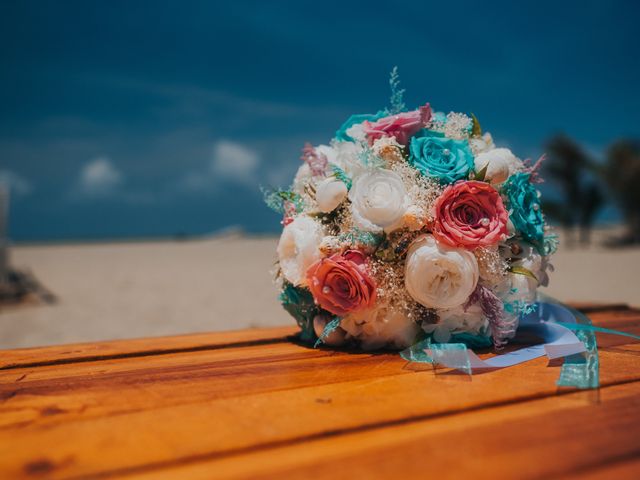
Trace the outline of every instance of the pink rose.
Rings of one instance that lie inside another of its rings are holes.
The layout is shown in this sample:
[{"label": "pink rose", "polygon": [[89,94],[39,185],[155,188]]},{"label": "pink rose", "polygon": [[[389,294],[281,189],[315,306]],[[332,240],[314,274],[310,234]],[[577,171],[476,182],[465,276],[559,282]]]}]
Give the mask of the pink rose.
[{"label": "pink rose", "polygon": [[365,309],[374,305],[376,298],[376,285],[372,278],[368,275],[365,255],[359,251],[355,250],[348,250],[342,254],[338,253],[314,263],[306,272],[309,287],[317,304],[327,311],[339,316],[344,316],[349,313]]},{"label": "pink rose", "polygon": [[370,144],[372,145],[374,141],[382,137],[394,137],[399,144],[404,145],[408,143],[410,137],[426,126],[431,117],[431,109],[428,103],[416,110],[382,118],[372,123],[368,121],[363,122],[363,129],[368,138]]},{"label": "pink rose", "polygon": [[438,241],[453,247],[462,247],[468,249],[494,245],[505,238],[507,231],[508,214],[499,193],[488,183],[476,181],[461,181],[447,187],[434,203],[435,220],[433,234]]}]

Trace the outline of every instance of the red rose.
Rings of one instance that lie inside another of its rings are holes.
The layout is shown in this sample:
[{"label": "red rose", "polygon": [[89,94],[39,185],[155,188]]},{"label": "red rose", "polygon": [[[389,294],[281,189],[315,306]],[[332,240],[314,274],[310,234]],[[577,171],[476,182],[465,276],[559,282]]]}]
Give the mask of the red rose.
[{"label": "red rose", "polygon": [[435,202],[435,222],[433,234],[438,241],[450,246],[472,249],[494,245],[505,238],[507,231],[508,214],[499,193],[488,183],[476,181],[462,181],[447,187]]},{"label": "red rose", "polygon": [[373,306],[376,299],[376,286],[374,280],[368,275],[365,255],[358,250],[348,250],[342,254],[338,253],[317,262],[308,269],[306,274],[309,287],[317,304],[326,310],[336,315],[341,316]]}]

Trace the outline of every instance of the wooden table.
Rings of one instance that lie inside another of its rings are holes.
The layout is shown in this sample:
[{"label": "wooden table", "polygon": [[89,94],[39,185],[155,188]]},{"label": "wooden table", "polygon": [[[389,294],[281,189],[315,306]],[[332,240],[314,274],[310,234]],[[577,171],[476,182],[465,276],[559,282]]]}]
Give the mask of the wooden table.
[{"label": "wooden table", "polygon": [[[299,478],[353,479],[374,478],[534,478],[562,476],[580,478],[640,478],[640,345],[625,337],[600,336],[601,389],[586,392],[556,388],[559,366],[543,358],[515,367],[469,377],[442,369],[408,364],[395,354],[350,354],[298,346],[288,338],[296,329],[282,328],[98,343],[0,352],[0,478],[137,478],[160,479],[260,478],[286,479]],[[640,310],[621,306],[585,307],[595,324],[640,334]]]}]

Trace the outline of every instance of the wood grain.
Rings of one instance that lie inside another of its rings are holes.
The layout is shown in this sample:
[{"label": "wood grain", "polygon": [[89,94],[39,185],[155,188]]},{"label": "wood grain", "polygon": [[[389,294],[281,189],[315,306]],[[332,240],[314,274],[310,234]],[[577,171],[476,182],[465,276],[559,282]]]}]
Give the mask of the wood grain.
[{"label": "wood grain", "polygon": [[[502,475],[531,460],[534,453],[549,459],[553,451],[575,452],[553,461],[521,470],[523,479],[545,474],[568,475],[574,470],[591,473],[632,460],[640,437],[638,406],[640,382],[640,345],[629,339],[601,348],[601,391],[574,392],[554,386],[560,367],[541,358],[515,367],[468,377],[448,370],[409,365],[395,354],[357,354],[309,348],[290,342],[291,328],[280,329],[202,335],[105,343],[101,346],[52,347],[11,352],[0,373],[0,478],[108,478],[126,475],[154,478],[243,478],[324,475],[327,458],[346,477],[391,475],[396,469],[415,476],[425,471],[422,459],[437,459],[444,466],[456,465],[452,472],[484,472]],[[640,328],[640,311],[628,308],[599,309],[591,314],[596,324],[629,330]],[[478,454],[454,459],[457,444]],[[578,424],[575,437],[568,434],[574,422]],[[439,465],[429,460],[429,472]]]},{"label": "wood grain", "polygon": [[[588,471],[640,456],[640,446],[637,435],[640,430],[640,417],[636,413],[640,405],[640,382],[601,389],[600,395],[584,392],[479,410],[365,431],[358,431],[283,447],[266,449],[242,455],[218,458],[146,471],[130,472],[126,478],[149,479],[166,479],[175,478],[208,479],[214,471],[216,478],[279,479],[313,478],[324,479],[367,478],[373,475],[383,478],[550,478],[579,472],[581,477]],[[627,466],[628,471],[638,472],[638,465]]]},{"label": "wood grain", "polygon": [[280,342],[286,341],[288,336],[294,335],[298,329],[290,325],[278,328],[268,328],[223,332],[136,339],[74,344],[57,346],[8,350],[0,350],[0,370],[24,367],[71,363],[136,356],[146,356],[189,351],[207,350],[249,344]]}]

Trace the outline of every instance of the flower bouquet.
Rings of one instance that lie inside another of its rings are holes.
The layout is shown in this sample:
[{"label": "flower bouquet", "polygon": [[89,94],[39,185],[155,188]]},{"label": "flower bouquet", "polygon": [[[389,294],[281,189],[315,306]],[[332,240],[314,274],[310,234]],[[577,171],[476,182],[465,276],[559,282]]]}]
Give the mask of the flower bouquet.
[{"label": "flower bouquet", "polygon": [[545,223],[540,203],[538,165],[520,159],[508,149],[496,147],[489,133],[483,133],[476,116],[435,111],[427,104],[410,111],[405,110],[394,69],[392,73],[392,105],[374,114],[353,115],[341,126],[329,145],[304,146],[300,167],[290,188],[266,192],[266,203],[283,214],[283,231],[277,247],[281,304],[299,323],[301,340],[335,346],[351,345],[365,350],[384,348],[403,349],[428,339],[432,344],[461,343],[473,347],[502,346],[515,334],[520,318],[535,309],[537,287],[548,284],[549,258],[557,244]]},{"label": "flower bouquet", "polygon": [[[283,231],[278,243],[277,281],[282,305],[297,321],[302,342],[365,350],[396,349],[407,360],[443,365],[467,372],[506,367],[545,355],[551,359],[565,357],[558,385],[584,388],[598,387],[599,365],[595,331],[640,339],[637,335],[593,326],[586,316],[550,298],[540,298],[537,288],[548,284],[549,261],[557,246],[556,237],[545,223],[538,190],[540,162],[523,161],[506,148],[497,147],[473,114],[435,112],[428,103],[414,110],[405,109],[396,69],[392,70],[390,84],[392,92],[390,107],[373,114],[352,115],[338,130],[329,145],[304,145],[301,164],[290,188],[264,191],[267,204],[282,215]],[[481,360],[473,350],[491,347],[498,351],[509,341],[530,343],[532,338],[542,339],[542,343]]]}]

